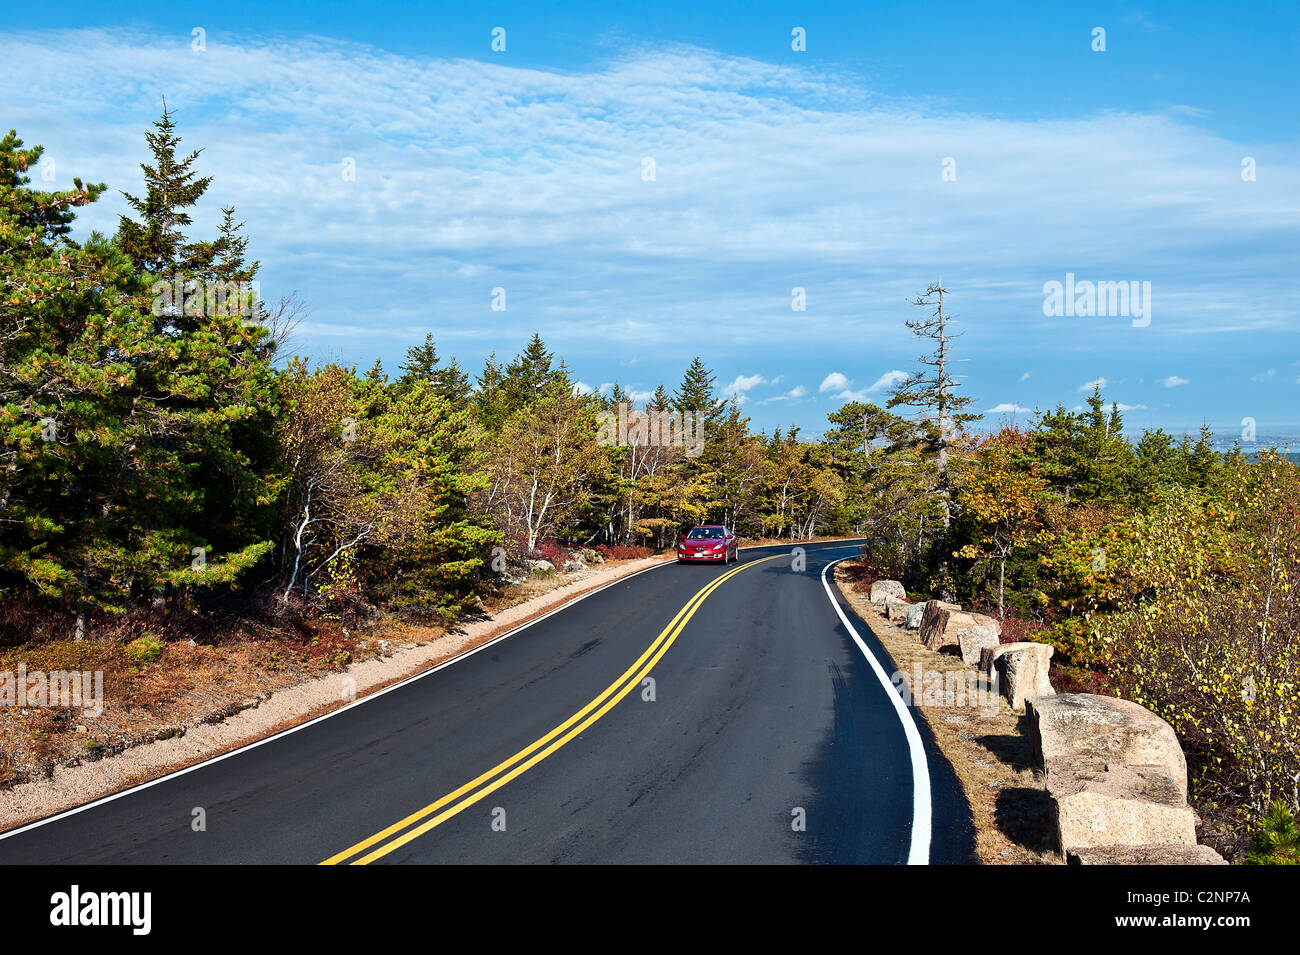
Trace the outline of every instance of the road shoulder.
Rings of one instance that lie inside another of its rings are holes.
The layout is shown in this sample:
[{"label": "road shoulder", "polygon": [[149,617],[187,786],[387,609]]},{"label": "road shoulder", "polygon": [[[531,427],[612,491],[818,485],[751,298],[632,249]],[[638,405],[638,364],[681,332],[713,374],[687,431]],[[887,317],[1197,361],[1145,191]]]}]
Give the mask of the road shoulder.
[{"label": "road shoulder", "polygon": [[500,610],[484,619],[468,622],[426,643],[394,647],[386,654],[252,699],[252,704],[217,721],[201,720],[168,737],[132,746],[119,753],[91,762],[55,766],[50,777],[21,783],[0,792],[0,833],[113,795],[267,739],[333,713],[437,667],[444,666],[540,618],[613,583],[667,562],[668,558],[650,557],[596,570],[578,580]]},{"label": "road shoulder", "polygon": [[912,710],[925,724],[932,741],[951,766],[970,806],[975,832],[975,853],[984,864],[1059,864],[1062,860],[1051,848],[1050,806],[1045,791],[1029,765],[1029,740],[1022,727],[1023,716],[1016,715],[1001,697],[981,692],[977,673],[954,656],[930,651],[920,644],[915,633],[885,619],[872,604],[866,591],[855,589],[861,579],[857,560],[840,562],[833,570],[836,588],[857,615],[863,619],[892,659],[913,700]]}]

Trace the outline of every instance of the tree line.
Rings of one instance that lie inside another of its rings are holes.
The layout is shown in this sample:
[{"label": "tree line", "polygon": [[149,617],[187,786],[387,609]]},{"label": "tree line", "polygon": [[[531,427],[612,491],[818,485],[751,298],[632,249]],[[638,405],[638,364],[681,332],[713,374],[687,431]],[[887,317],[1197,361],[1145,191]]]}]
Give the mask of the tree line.
[{"label": "tree line", "polygon": [[699,449],[648,440],[612,441],[602,433],[602,414],[634,405],[619,384],[606,395],[581,394],[567,368],[537,334],[508,362],[491,357],[473,378],[454,357],[444,362],[432,337],[412,347],[392,376],[377,362],[365,371],[286,354],[299,304],[293,297],[272,305],[260,300],[243,224],[227,206],[215,237],[194,236],[192,214],[213,183],[198,171],[199,153],[183,151],[173,116],[166,110],[146,138],[150,156],[114,235],[72,239],[76,210],[100,199],[107,186],[76,181],[68,191],[32,189],[29,172],[42,155],[11,132],[0,142],[0,403],[0,585],[10,608],[26,608],[26,624],[53,635],[87,636],[95,620],[133,612],[246,604],[315,612],[340,602],[377,611],[455,614],[498,583],[502,563],[520,565],[545,541],[663,548],[683,524],[723,521],[750,537],[852,532],[858,476],[843,413],[828,444],[801,441],[797,430],[755,435],[737,403],[720,397],[713,373],[697,356],[672,393],[662,386],[632,412],[674,413],[699,424]]}]

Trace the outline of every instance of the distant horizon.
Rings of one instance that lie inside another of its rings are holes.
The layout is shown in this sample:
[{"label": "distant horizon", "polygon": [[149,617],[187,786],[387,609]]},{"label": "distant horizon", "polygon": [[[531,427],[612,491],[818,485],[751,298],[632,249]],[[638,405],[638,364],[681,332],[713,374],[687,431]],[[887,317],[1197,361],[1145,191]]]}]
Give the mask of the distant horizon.
[{"label": "distant horizon", "polygon": [[[1214,437],[1216,450],[1230,450],[1235,441],[1241,441],[1242,424],[1215,426],[1213,422],[1151,424],[1133,425],[1127,417],[1133,410],[1120,406],[1125,436],[1140,436],[1142,432],[1162,430],[1176,438],[1186,435],[1197,437],[1203,424],[1209,424]],[[1265,448],[1274,445],[1300,448],[1300,423],[1257,421],[1255,442],[1242,442],[1243,447]],[[1021,408],[1016,411],[980,411],[981,418],[966,430],[976,433],[997,432],[1006,421],[1022,428],[1031,425],[1036,414],[1036,408]],[[400,370],[400,357],[393,365],[380,359],[341,363],[361,372],[380,360],[385,374],[391,379]],[[1082,412],[1088,407],[1074,396],[1038,406],[1037,411],[1050,412],[1062,405],[1069,411]],[[454,357],[470,379],[471,391],[476,390],[475,379],[482,368],[468,365],[453,354],[444,354],[439,347],[439,362],[445,367]],[[884,409],[889,396],[885,393],[858,399]],[[504,365],[522,351],[525,342],[512,352],[495,354],[495,360]],[[680,375],[659,382],[671,396],[681,381]],[[643,392],[637,392],[633,404],[640,409],[653,393],[653,387]],[[775,425],[754,428],[770,435],[776,429],[787,432],[789,424],[778,421]],[[543,340],[557,365],[564,360],[572,375],[571,364],[550,346],[543,335]],[[326,363],[339,360],[333,357],[299,354],[313,363]],[[592,392],[607,398],[614,381]],[[849,402],[845,401],[827,408],[826,415],[833,414]],[[804,423],[795,422],[802,436],[813,430]],[[1104,407],[1109,415],[1113,403],[1103,390]],[[683,357],[680,363],[683,373],[695,355]],[[700,358],[711,371],[715,369],[707,354],[700,354]],[[751,417],[742,402],[741,409],[743,415]],[[818,439],[826,428],[815,431]],[[623,382],[617,382],[621,387],[628,388]],[[280,364],[289,361],[287,356]],[[575,379],[575,384],[583,384]]]}]

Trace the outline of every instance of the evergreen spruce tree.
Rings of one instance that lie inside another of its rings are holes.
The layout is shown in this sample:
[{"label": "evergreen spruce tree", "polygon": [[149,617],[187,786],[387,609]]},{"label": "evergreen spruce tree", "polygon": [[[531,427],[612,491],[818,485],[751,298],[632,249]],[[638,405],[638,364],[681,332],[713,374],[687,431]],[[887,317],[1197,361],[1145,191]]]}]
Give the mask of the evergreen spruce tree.
[{"label": "evergreen spruce tree", "polygon": [[433,384],[435,392],[446,400],[453,410],[459,412],[469,407],[471,396],[468,374],[453,355],[449,363],[436,371],[433,376]]},{"label": "evergreen spruce tree", "polygon": [[1081,415],[1070,411],[1061,403],[1054,411],[1039,413],[1030,435],[1030,444],[1027,456],[1037,464],[1038,472],[1061,497],[1066,504],[1070,503],[1077,487],[1083,479],[1082,454],[1082,435],[1084,427]]},{"label": "evergreen spruce tree", "polygon": [[219,228],[219,237],[214,246],[212,263],[208,271],[211,276],[220,281],[250,282],[255,279],[261,264],[257,261],[247,262],[247,251],[248,239],[242,233],[245,223],[235,221],[235,211],[232,205],[222,209],[223,218]]},{"label": "evergreen spruce tree", "polygon": [[475,419],[484,430],[491,434],[499,433],[509,415],[505,405],[504,386],[504,371],[492,353],[486,360],[483,371],[476,377],[477,387],[474,392],[472,404]]},{"label": "evergreen spruce tree", "polygon": [[672,400],[674,409],[684,415],[698,415],[708,442],[723,420],[727,409],[727,402],[717,396],[715,376],[707,367],[699,356],[694,356]]},{"label": "evergreen spruce tree", "polygon": [[1113,504],[1123,504],[1127,497],[1129,486],[1128,476],[1132,470],[1133,451],[1123,436],[1123,420],[1117,404],[1112,402],[1108,414],[1098,382],[1086,400],[1089,409],[1082,413],[1078,461],[1082,476],[1079,489],[1081,500],[1090,500]]},{"label": "evergreen spruce tree", "polygon": [[[1,372],[6,396],[0,427],[7,480],[0,494],[0,505],[19,520],[5,520],[0,565],[34,591],[77,610],[77,635],[85,634],[91,608],[114,612],[160,591],[228,585],[242,575],[270,546],[265,537],[274,477],[267,472],[269,424],[276,406],[260,328],[245,326],[237,316],[192,316],[193,330],[174,324],[163,328],[149,308],[152,272],[95,233],[81,246],[65,238],[72,208],[94,200],[103,188],[78,186],[71,194],[31,192],[21,172],[40,156],[11,135],[0,144],[0,246],[18,251],[2,264],[4,286],[27,288],[18,300],[4,295]],[[176,250],[195,247],[174,225],[158,233]]]},{"label": "evergreen spruce tree", "polygon": [[672,399],[661,382],[656,388],[652,396],[647,403],[647,410],[662,413],[670,411],[673,407],[672,403]]},{"label": "evergreen spruce tree", "polygon": [[409,384],[417,380],[432,381],[440,363],[432,333],[427,335],[422,345],[408,347],[405,361],[399,366],[403,373],[398,380],[398,384]]},{"label": "evergreen spruce tree", "polygon": [[539,334],[534,333],[526,347],[506,368],[501,386],[503,402],[508,414],[512,414],[538,400],[547,387],[559,377],[557,371],[552,367],[553,355],[546,347]]},{"label": "evergreen spruce tree", "polygon": [[[162,117],[154,124],[156,130],[145,135],[154,161],[140,165],[146,182],[143,196],[122,193],[137,219],[125,214],[120,217],[116,243],[142,273],[153,279],[173,284],[172,303],[160,316],[172,330],[192,330],[198,324],[189,313],[197,306],[185,299],[194,292],[184,283],[213,277],[212,267],[221,251],[222,239],[210,241],[192,241],[185,232],[192,223],[190,211],[206,192],[212,181],[211,177],[198,176],[195,165],[201,151],[196,150],[183,157],[178,156],[180,141],[171,112],[164,106]],[[239,229],[233,225],[233,211],[227,241]],[[237,247],[232,253],[238,258],[243,252]],[[243,269],[242,259],[235,268]],[[151,298],[159,293],[151,289]]]},{"label": "evergreen spruce tree", "polygon": [[1220,455],[1213,449],[1213,433],[1208,424],[1204,422],[1200,429],[1198,438],[1192,446],[1188,456],[1187,479],[1189,485],[1204,490],[1211,490],[1215,485],[1222,467]]}]

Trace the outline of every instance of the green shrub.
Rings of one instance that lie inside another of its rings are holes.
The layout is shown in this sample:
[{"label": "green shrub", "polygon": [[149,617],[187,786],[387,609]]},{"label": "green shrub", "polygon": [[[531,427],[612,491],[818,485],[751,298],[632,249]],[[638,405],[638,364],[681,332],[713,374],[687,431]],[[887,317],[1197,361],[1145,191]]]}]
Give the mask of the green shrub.
[{"label": "green shrub", "polygon": [[1260,827],[1252,838],[1252,843],[1246,859],[1248,865],[1300,865],[1300,829],[1293,814],[1283,801],[1275,801],[1268,812],[1260,821]]},{"label": "green shrub", "polygon": [[1132,543],[1107,552],[1106,573],[1118,597],[1116,611],[1096,614],[1090,620],[1091,659],[1122,695],[1152,710],[1172,724],[1187,755],[1192,800],[1207,809],[1231,812],[1243,828],[1269,812],[1274,800],[1294,801],[1300,772],[1300,643],[1293,636],[1300,631],[1300,525],[1295,518],[1295,501],[1300,495],[1300,469],[1277,456],[1261,452],[1257,460],[1232,463],[1218,502],[1198,492],[1173,487],[1157,505],[1133,519]]},{"label": "green shrub", "polygon": [[147,634],[123,646],[123,651],[127,658],[133,666],[141,666],[159,659],[163,650],[164,642]]}]

